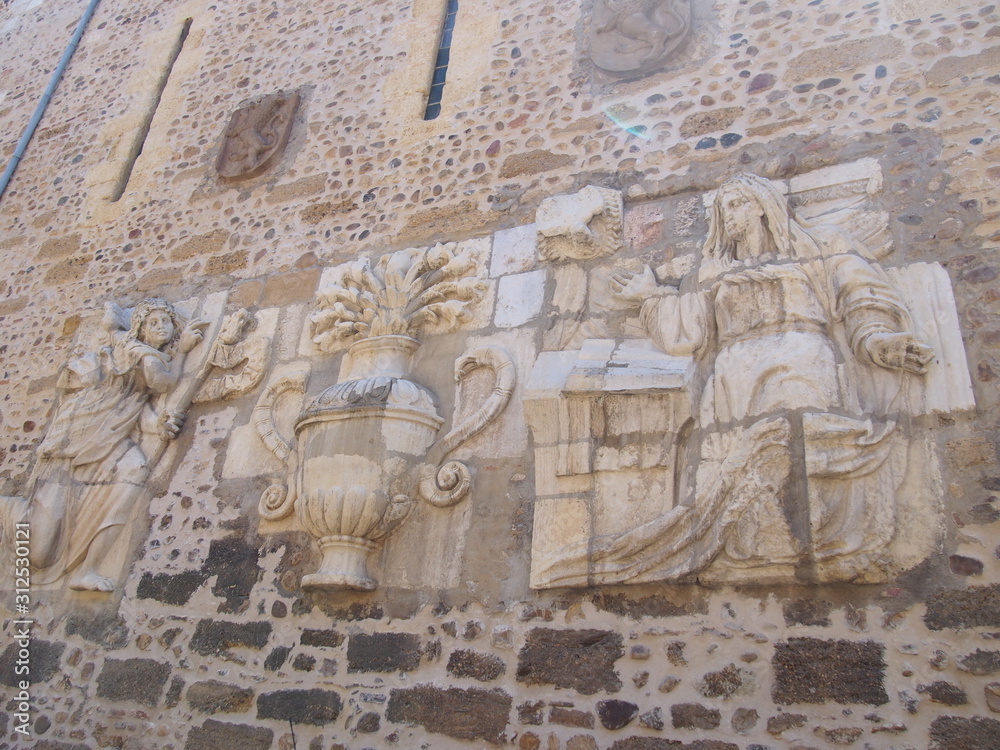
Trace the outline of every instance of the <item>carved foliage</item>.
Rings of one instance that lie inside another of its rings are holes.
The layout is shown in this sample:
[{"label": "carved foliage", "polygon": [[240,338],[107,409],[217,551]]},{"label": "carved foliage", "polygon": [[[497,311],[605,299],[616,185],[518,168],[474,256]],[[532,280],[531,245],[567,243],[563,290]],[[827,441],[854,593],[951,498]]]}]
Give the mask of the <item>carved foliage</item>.
[{"label": "carved foliage", "polygon": [[543,201],[536,212],[537,244],[542,257],[554,261],[575,259],[583,260],[612,255],[623,247],[623,199],[619,191],[589,185],[576,194],[552,197]]}]

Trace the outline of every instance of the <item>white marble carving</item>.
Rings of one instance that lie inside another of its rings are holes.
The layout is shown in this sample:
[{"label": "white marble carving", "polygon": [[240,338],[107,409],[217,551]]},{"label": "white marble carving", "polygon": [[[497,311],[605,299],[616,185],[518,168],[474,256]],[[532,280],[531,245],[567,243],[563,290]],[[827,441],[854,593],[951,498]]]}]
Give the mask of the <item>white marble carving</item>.
[{"label": "white marble carving", "polygon": [[247,310],[241,309],[226,318],[221,327],[210,364],[219,370],[219,374],[208,379],[204,382],[194,398],[196,404],[232,398],[248,393],[261,382],[268,365],[271,336],[255,335],[245,339],[245,334],[255,326],[255,318]]},{"label": "white marble carving", "polygon": [[697,268],[677,287],[661,284],[653,269],[611,276],[612,293],[642,308],[640,318],[661,360],[610,342],[588,342],[581,351],[541,354],[532,374],[525,410],[536,439],[536,507],[531,580],[534,588],[670,580],[737,583],[794,582],[882,582],[920,563],[934,550],[941,532],[941,483],[933,444],[918,415],[973,407],[948,278],[925,264],[886,273],[863,246],[840,228],[801,221],[776,185],[750,174],[725,181],[710,205],[710,230]]},{"label": "white marble carving", "polygon": [[457,382],[477,367],[487,367],[495,374],[494,387],[483,406],[441,438],[434,440],[445,420],[438,414],[434,393],[410,379],[413,359],[421,343],[414,337],[423,325],[445,321],[456,324],[466,318],[466,307],[483,293],[476,261],[448,246],[437,246],[428,250],[408,250],[386,256],[374,267],[366,260],[340,267],[338,283],[319,295],[319,309],[312,317],[314,342],[323,349],[332,349],[338,341],[353,340],[345,357],[338,383],[314,397],[295,423],[295,443],[283,439],[274,431],[273,404],[284,391],[303,388],[301,381],[278,383],[264,395],[254,419],[262,438],[289,469],[288,485],[273,485],[262,496],[259,509],[265,519],[279,519],[294,510],[300,523],[318,542],[324,555],[319,571],[302,578],[305,588],[373,590],[379,584],[367,569],[367,556],[408,516],[415,496],[437,507],[448,507],[466,498],[473,479],[467,465],[447,458],[453,450],[494,421],[510,399],[515,377],[511,355],[496,347],[471,351],[456,363]]},{"label": "white marble carving", "polygon": [[31,563],[35,570],[33,582],[44,585],[66,578],[71,589],[110,592],[115,583],[101,568],[118,543],[145,488],[146,480],[184,424],[186,411],[211,372],[218,367],[227,367],[227,358],[222,352],[225,346],[238,346],[245,311],[241,311],[194,371],[185,371],[185,359],[202,339],[209,321],[184,322],[172,304],[152,298],[129,310],[109,304],[102,322],[107,342],[90,353],[71,359],[59,374],[58,385],[62,397],[45,436],[37,449],[38,459],[25,498],[4,498],[4,517],[26,519],[32,528]]},{"label": "white marble carving", "polygon": [[612,255],[622,248],[623,240],[623,198],[619,191],[593,186],[588,186],[574,194],[551,197],[543,200],[536,212],[537,243],[540,254],[549,261],[583,260]]}]

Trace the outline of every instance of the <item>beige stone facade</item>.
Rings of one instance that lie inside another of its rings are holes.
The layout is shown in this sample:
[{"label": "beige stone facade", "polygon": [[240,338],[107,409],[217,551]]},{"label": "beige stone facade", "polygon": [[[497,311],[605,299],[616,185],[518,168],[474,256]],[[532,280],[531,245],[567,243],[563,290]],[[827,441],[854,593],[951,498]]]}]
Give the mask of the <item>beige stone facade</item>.
[{"label": "beige stone facade", "polygon": [[[1000,746],[1000,197],[1000,7],[962,2],[754,0],[459,0],[440,116],[423,120],[448,1],[334,3],[102,0],[0,201],[0,465],[3,643],[0,659],[0,748],[449,748],[590,749],[995,748]],[[0,162],[10,159],[87,4],[68,0],[9,0],[0,10]],[[733,406],[737,389],[776,389],[767,406]],[[725,202],[741,179],[756,233],[738,227],[747,209]],[[840,458],[831,435],[853,431],[854,464]]]}]

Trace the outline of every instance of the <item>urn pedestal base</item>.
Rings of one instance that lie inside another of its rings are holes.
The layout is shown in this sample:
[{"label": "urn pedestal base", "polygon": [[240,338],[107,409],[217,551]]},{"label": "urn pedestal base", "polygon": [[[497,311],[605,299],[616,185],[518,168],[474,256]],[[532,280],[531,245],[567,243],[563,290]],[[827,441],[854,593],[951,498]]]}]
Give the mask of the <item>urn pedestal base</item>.
[{"label": "urn pedestal base", "polygon": [[302,587],[306,589],[321,590],[334,590],[346,588],[365,591],[371,591],[377,588],[378,582],[367,573],[367,560],[369,553],[376,549],[377,544],[363,538],[344,535],[334,535],[321,538],[319,542],[323,557],[319,572],[302,577]]}]

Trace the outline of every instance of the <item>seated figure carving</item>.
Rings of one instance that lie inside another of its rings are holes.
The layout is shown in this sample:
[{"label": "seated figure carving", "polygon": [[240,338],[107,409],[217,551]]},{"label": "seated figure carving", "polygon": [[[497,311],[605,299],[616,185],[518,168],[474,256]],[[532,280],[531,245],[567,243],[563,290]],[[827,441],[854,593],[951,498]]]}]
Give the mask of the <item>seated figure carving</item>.
[{"label": "seated figure carving", "polygon": [[640,319],[654,343],[666,353],[692,357],[696,367],[688,386],[694,406],[693,425],[679,451],[678,502],[663,514],[632,529],[571,544],[550,556],[550,569],[539,573],[551,585],[578,585],[582,563],[590,584],[671,580],[734,582],[882,582],[920,563],[934,548],[940,528],[940,483],[933,448],[908,411],[908,389],[917,388],[934,363],[935,351],[918,339],[903,297],[868,252],[840,229],[800,221],[775,185],[749,173],[725,181],[715,195],[699,267],[676,286],[660,283],[652,269],[611,275],[611,292],[621,300],[641,306]]},{"label": "seated figure carving", "polygon": [[[205,321],[193,321],[182,328],[178,313],[164,300],[149,299],[136,306],[129,316],[113,305],[104,318],[110,336],[109,345],[69,361],[59,375],[59,388],[64,393],[46,434],[37,450],[38,458],[26,498],[4,498],[7,521],[25,519],[30,523],[32,539],[30,562],[36,571],[32,579],[39,584],[55,582],[67,575],[71,589],[111,592],[115,583],[100,573],[101,565],[117,543],[142,492],[146,480],[167,442],[176,437],[184,422],[184,413],[173,411],[154,412],[150,400],[177,387],[186,355],[202,338]],[[143,435],[153,438],[156,448],[148,455],[139,444]]]}]

